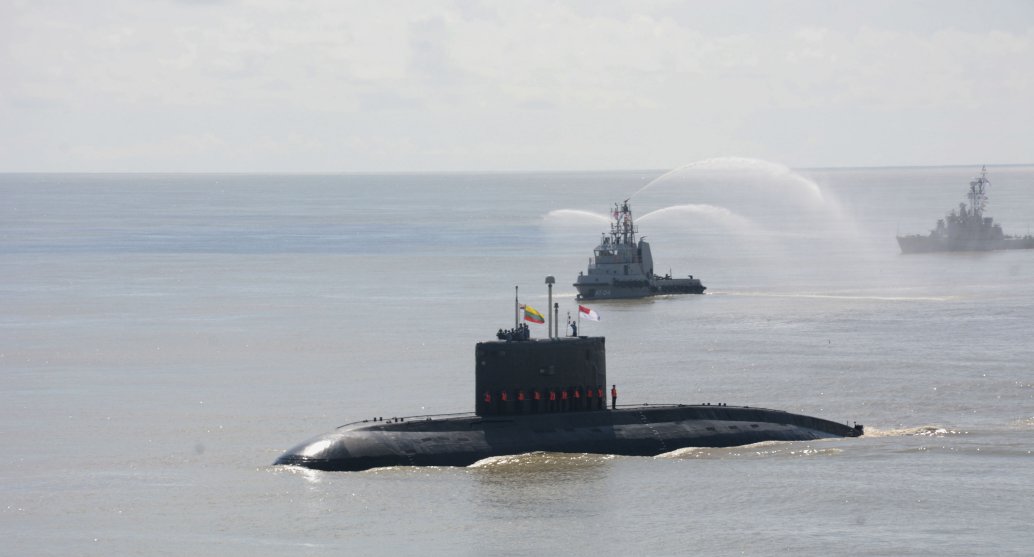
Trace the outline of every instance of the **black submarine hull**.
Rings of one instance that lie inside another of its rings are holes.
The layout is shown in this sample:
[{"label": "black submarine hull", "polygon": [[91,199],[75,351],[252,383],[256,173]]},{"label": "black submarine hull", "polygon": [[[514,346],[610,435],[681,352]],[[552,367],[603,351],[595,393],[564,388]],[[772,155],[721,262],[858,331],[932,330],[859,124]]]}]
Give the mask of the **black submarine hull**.
[{"label": "black submarine hull", "polygon": [[769,409],[715,405],[630,406],[613,410],[497,416],[425,417],[351,424],[301,443],[283,454],[275,463],[329,471],[358,471],[381,467],[402,466],[468,466],[485,458],[542,451],[551,452],[608,454],[634,456],[652,456],[687,447],[730,447],[768,441],[796,441],[835,437],[856,437],[862,435],[862,428],[807,416]]}]

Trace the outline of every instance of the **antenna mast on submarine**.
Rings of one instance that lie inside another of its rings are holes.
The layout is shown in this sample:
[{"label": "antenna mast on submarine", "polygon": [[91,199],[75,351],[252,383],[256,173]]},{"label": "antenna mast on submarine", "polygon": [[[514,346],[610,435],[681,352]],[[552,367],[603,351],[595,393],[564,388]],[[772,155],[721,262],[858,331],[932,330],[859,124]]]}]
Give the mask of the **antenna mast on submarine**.
[{"label": "antenna mast on submarine", "polygon": [[552,288],[555,281],[554,276],[545,276],[545,282],[548,287],[548,301],[547,312],[548,318],[547,331],[547,335],[549,338],[553,338],[553,325],[554,313],[552,310],[553,305],[552,298]]}]

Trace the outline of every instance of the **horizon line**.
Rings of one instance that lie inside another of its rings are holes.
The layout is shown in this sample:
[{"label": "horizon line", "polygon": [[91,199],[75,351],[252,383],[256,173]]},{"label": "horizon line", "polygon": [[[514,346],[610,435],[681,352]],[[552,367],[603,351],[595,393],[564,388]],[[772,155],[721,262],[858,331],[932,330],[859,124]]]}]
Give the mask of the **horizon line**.
[{"label": "horizon line", "polygon": [[[81,174],[118,174],[215,175],[397,175],[434,174],[442,175],[457,174],[475,175],[480,174],[592,173],[629,172],[667,172],[672,169],[656,168],[613,168],[609,169],[550,169],[522,170],[512,169],[490,170],[330,170],[322,171],[288,170],[261,171],[257,170],[222,170],[208,171],[186,170],[182,171],[160,170],[138,170],[46,171],[36,170],[14,171],[0,170],[0,175],[12,175],[47,174],[58,175]],[[951,168],[966,168],[975,166],[1012,167],[1034,166],[1034,161],[1024,163],[969,163],[905,165],[896,164],[888,165],[872,165],[786,167],[796,171],[906,169]]]}]

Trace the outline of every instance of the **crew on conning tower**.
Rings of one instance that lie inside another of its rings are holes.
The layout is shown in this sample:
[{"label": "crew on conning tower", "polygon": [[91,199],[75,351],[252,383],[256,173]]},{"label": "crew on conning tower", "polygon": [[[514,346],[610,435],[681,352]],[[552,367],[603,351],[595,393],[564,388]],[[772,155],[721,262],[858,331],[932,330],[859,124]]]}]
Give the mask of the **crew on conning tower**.
[{"label": "crew on conning tower", "polygon": [[[484,416],[579,411],[598,411],[606,408],[601,395],[606,381],[605,339],[601,337],[574,337],[543,339],[530,339],[525,325],[506,331],[500,330],[496,335],[499,340],[478,343],[476,349],[475,408],[478,415]],[[548,397],[548,404],[542,404],[544,397]]]}]

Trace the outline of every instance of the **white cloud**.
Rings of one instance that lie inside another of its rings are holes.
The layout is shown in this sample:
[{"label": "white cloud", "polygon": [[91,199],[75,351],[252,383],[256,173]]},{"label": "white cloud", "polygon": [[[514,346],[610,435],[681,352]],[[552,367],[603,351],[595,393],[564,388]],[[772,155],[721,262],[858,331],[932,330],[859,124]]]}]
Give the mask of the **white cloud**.
[{"label": "white cloud", "polygon": [[102,163],[140,159],[155,160],[165,159],[180,160],[215,150],[222,150],[228,145],[225,141],[210,132],[201,134],[179,134],[162,138],[156,141],[123,145],[84,144],[69,148],[68,155],[83,164],[87,164],[91,161],[98,161]]},{"label": "white cloud", "polygon": [[[973,28],[961,15],[952,21],[950,7],[927,13],[912,5],[890,20],[880,11],[895,4],[874,3],[842,15],[804,0],[779,6],[801,9],[798,17],[756,2],[727,8],[709,3],[401,2],[126,2],[98,10],[81,3],[20,3],[11,8],[0,66],[0,116],[13,124],[0,133],[0,169],[50,168],[62,162],[60,144],[72,145],[78,164],[118,169],[120,161],[161,160],[159,152],[145,154],[133,145],[176,145],[185,136],[224,138],[208,147],[244,169],[266,169],[273,159],[286,170],[390,170],[413,164],[462,169],[470,164],[522,168],[676,165],[714,155],[762,156],[801,165],[852,164],[854,154],[877,146],[889,164],[909,163],[892,157],[913,151],[884,137],[820,126],[831,115],[844,122],[854,113],[887,118],[886,125],[908,126],[916,111],[987,111],[1016,114],[1005,126],[1030,122],[1034,82],[1034,23],[1022,3],[995,3],[1020,17],[995,17],[996,25]],[[840,160],[807,157],[817,132],[848,145]],[[811,138],[771,140],[789,112],[812,128]],[[274,146],[258,138],[286,137],[293,132],[309,140],[275,146],[299,158],[261,156]],[[181,149],[168,163],[190,166],[191,156]],[[1002,148],[1007,153],[1034,152],[1029,144]],[[311,169],[302,164],[340,164],[344,167]],[[76,126],[99,124],[106,128],[88,133]],[[334,145],[350,137],[346,157]],[[256,155],[249,159],[241,144],[249,142]],[[218,156],[208,153],[205,165],[217,164]]]}]

